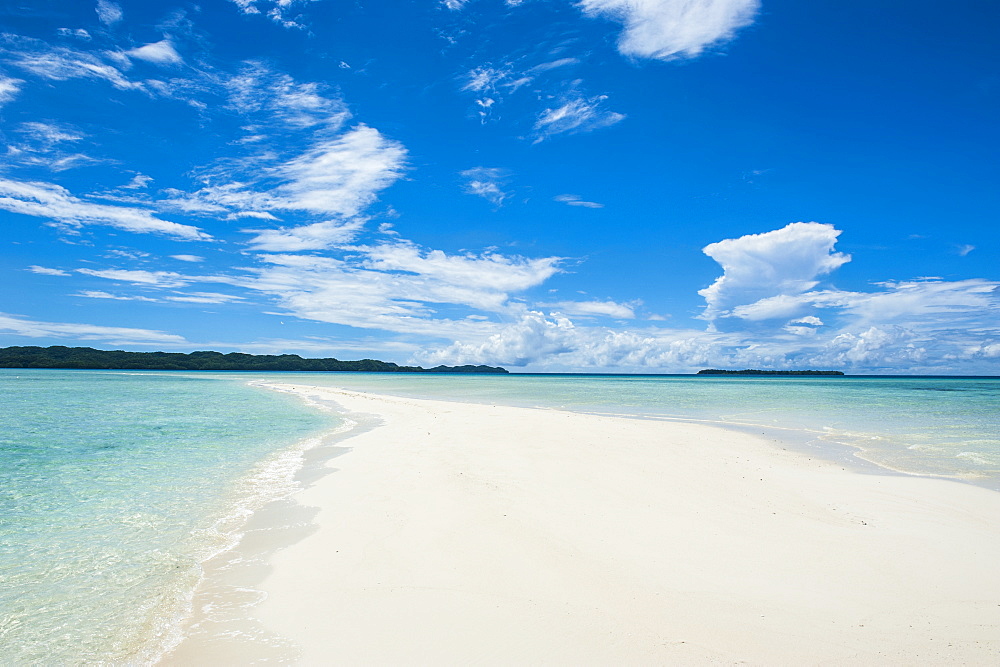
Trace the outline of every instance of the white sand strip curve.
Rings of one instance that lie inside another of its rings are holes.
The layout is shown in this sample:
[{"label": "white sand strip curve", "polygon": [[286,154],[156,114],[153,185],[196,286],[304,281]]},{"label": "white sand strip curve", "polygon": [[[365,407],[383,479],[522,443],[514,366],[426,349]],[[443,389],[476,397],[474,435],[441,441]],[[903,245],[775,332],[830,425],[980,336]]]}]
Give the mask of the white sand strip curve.
[{"label": "white sand strip curve", "polygon": [[316,532],[277,553],[262,588],[268,597],[255,610],[261,624],[296,643],[301,664],[693,664],[746,662],[752,664],[997,664],[1000,660],[1000,493],[946,480],[862,474],[791,451],[763,438],[702,425],[584,415],[567,412],[396,398],[314,387],[283,385],[282,389],[333,401],[349,412],[379,415],[384,424],[344,441],[351,451],[329,462],[334,471],[297,496],[300,503],[318,508]]}]

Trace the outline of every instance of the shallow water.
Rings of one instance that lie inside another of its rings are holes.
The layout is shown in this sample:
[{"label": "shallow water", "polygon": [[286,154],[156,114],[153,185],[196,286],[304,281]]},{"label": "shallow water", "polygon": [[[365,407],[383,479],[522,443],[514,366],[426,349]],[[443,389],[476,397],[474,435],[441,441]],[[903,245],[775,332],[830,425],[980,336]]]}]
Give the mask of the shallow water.
[{"label": "shallow water", "polygon": [[318,385],[407,396],[708,422],[741,427],[762,426],[795,440],[809,439],[851,445],[875,463],[904,472],[953,476],[1000,489],[1000,378],[913,378],[457,375],[77,371],[0,369],[0,633],[0,663],[11,664],[147,663],[178,641],[181,620],[189,614],[204,562],[235,545],[251,512],[292,493],[300,483],[295,477],[307,450],[343,422],[289,395],[259,387],[260,382]]},{"label": "shallow water", "polygon": [[331,416],[314,411],[288,396],[247,386],[244,381],[182,374],[0,369],[0,582],[0,655],[4,664],[78,664],[96,662],[148,662],[177,639],[178,622],[188,611],[191,594],[201,575],[200,562],[233,544],[244,519],[258,505],[287,491],[295,468],[296,448],[334,423]]}]

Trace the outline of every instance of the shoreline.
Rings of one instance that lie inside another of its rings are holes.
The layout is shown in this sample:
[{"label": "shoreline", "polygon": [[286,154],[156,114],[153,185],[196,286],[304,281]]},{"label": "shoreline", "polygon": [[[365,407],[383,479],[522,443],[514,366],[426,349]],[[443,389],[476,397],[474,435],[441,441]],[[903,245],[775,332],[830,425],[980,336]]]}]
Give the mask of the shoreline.
[{"label": "shoreline", "polygon": [[[391,662],[660,662],[923,661],[985,662],[1000,656],[1000,576],[993,571],[1000,549],[1000,496],[985,488],[925,477],[863,474],[777,446],[754,434],[700,424],[385,396],[302,385],[264,384],[272,388],[335,403],[346,413],[376,415],[383,423],[347,433],[315,461],[305,463],[303,487],[290,502],[253,519],[247,533],[263,544],[236,547],[259,551],[254,576],[262,593],[240,607],[249,617],[240,637],[214,649],[190,636],[163,663],[244,661],[266,645],[292,661]],[[207,580],[226,573],[206,571]]]}]

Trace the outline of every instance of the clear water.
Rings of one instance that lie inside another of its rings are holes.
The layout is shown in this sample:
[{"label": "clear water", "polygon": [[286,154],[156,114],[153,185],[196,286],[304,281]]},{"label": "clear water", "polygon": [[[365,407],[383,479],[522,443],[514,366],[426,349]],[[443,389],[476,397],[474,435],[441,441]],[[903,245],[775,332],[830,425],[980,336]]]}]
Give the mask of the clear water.
[{"label": "clear water", "polygon": [[0,664],[147,663],[178,640],[179,620],[188,613],[204,560],[233,545],[246,518],[256,508],[295,489],[294,474],[305,448],[341,423],[290,395],[261,388],[260,382],[319,385],[407,396],[769,427],[786,433],[853,445],[870,460],[899,471],[960,477],[1000,489],[1000,380],[968,378],[777,378],[661,376],[499,376],[305,373],[285,374],[77,371],[0,369]]},{"label": "clear water", "polygon": [[233,543],[245,515],[290,484],[288,467],[307,438],[333,426],[331,416],[310,409],[289,396],[246,385],[243,379],[179,374],[0,369],[0,664],[145,663],[175,641],[179,620],[187,613],[202,561]]}]

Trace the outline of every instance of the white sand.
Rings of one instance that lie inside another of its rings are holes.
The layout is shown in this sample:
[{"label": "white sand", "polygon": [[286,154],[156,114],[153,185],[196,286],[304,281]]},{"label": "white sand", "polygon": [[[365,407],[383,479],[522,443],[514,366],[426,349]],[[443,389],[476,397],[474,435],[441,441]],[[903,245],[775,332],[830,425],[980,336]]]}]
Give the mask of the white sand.
[{"label": "white sand", "polygon": [[774,441],[701,425],[602,417],[551,411],[394,398],[320,388],[296,387],[355,412],[379,415],[385,424],[344,441],[353,450],[329,462],[334,471],[297,496],[299,503],[319,508],[315,532],[275,554],[263,586],[267,599],[254,609],[260,624],[297,644],[301,664],[770,664],[1000,664],[1000,493],[945,480],[863,474],[783,449]]}]

